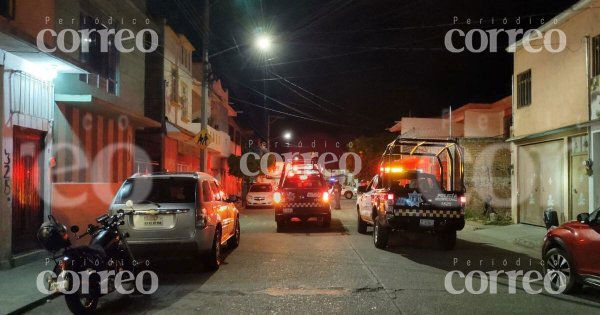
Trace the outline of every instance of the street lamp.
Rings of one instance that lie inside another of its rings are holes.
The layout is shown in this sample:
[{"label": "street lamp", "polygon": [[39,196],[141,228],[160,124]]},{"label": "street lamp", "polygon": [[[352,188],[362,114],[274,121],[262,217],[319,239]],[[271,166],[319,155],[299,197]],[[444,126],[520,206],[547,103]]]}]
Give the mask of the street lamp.
[{"label": "street lamp", "polygon": [[283,134],[283,138],[284,140],[288,140],[288,141],[292,139],[292,133],[288,131]]},{"label": "street lamp", "polygon": [[268,52],[271,47],[272,41],[270,37],[268,35],[264,34],[259,36],[258,36],[256,40],[256,45],[258,48],[260,50],[264,52]]}]

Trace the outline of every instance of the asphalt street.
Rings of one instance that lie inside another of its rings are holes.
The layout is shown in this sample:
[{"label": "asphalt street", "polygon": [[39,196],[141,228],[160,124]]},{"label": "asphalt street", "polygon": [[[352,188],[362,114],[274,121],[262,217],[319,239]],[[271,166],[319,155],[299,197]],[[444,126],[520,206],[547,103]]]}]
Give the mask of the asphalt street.
[{"label": "asphalt street", "polygon": [[[327,229],[318,226],[317,222],[295,223],[289,230],[277,234],[272,209],[243,210],[241,216],[242,237],[239,248],[225,252],[224,263],[216,273],[198,272],[193,262],[179,261],[157,261],[153,266],[159,277],[160,285],[158,291],[151,295],[122,296],[115,292],[102,297],[97,313],[104,314],[366,314],[586,314],[597,313],[600,308],[600,291],[586,288],[572,295],[553,295],[542,290],[542,294],[528,294],[523,290],[521,278],[517,280],[517,293],[508,292],[508,278],[500,276],[495,294],[486,281],[482,294],[472,294],[466,291],[460,294],[451,294],[446,290],[445,279],[449,271],[458,270],[467,273],[474,270],[488,271],[499,270],[540,270],[539,261],[532,257],[492,246],[466,237],[460,233],[456,249],[447,252],[437,249],[432,236],[415,234],[394,235],[387,250],[376,249],[372,244],[371,227],[365,236],[356,232],[356,213],[354,200],[343,200],[343,210],[334,210],[331,228]],[[58,297],[32,310],[28,314],[64,314],[68,311],[63,297]],[[465,289],[465,278],[454,276],[451,282],[455,290]],[[472,281],[474,290],[481,289],[481,276]],[[543,289],[537,282],[532,288]]]}]

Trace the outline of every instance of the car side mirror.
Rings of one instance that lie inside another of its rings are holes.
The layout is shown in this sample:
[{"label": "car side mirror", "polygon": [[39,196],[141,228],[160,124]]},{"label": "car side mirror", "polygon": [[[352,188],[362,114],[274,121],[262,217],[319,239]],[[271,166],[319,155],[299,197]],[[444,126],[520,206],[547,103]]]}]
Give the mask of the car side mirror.
[{"label": "car side mirror", "polygon": [[581,223],[589,223],[589,213],[581,213],[577,215],[577,221]]},{"label": "car side mirror", "polygon": [[74,225],[70,227],[70,231],[75,234],[79,232],[80,228],[76,225]]}]

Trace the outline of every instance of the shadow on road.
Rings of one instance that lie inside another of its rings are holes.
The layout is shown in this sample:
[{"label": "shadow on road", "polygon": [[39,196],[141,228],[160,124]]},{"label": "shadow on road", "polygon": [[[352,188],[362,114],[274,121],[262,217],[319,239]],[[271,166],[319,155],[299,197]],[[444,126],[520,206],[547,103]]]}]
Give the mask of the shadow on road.
[{"label": "shadow on road", "polygon": [[286,225],[279,233],[299,233],[303,234],[320,233],[333,233],[345,235],[349,234],[348,230],[339,219],[332,218],[331,222],[330,227],[325,227],[319,222],[315,219],[311,219],[306,221],[302,221],[295,219],[291,222]]},{"label": "shadow on road", "polygon": [[[121,314],[144,313],[148,311],[153,311],[167,309],[182,298],[195,291],[204,284],[207,280],[213,276],[214,271],[207,271],[198,259],[177,259],[164,256],[160,257],[149,258],[153,264],[146,269],[154,271],[157,274],[159,282],[158,290],[154,294],[148,295],[140,294],[124,295],[114,292],[102,298],[98,307],[97,314]],[[222,264],[227,264],[227,257],[233,251],[225,248],[222,252]],[[150,285],[145,282],[144,288],[148,290]]]},{"label": "shadow on road", "polygon": [[[486,243],[471,242],[459,239],[454,250],[445,251],[437,248],[434,235],[424,233],[415,235],[404,233],[395,233],[390,236],[390,240],[386,251],[400,255],[419,264],[427,265],[439,269],[449,271],[457,270],[466,274],[475,270],[486,272],[493,271],[521,271],[525,273],[533,270],[542,272],[542,261],[528,255],[498,248]],[[583,303],[590,302],[589,305],[597,307],[600,302],[600,291],[589,287],[584,288],[567,295],[555,295],[544,292],[542,294],[553,298],[572,303]],[[517,286],[522,292],[521,281]],[[498,278],[506,280],[506,274]],[[576,300],[572,297],[579,298]]]}]

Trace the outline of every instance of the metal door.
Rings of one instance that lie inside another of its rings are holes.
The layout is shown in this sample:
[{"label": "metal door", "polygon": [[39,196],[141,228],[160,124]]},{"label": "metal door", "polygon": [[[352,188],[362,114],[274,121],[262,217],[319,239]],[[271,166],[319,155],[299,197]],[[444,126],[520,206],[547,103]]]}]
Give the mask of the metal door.
[{"label": "metal door", "polygon": [[42,132],[24,128],[14,127],[13,153],[12,188],[12,243],[13,253],[17,253],[38,248],[39,244],[36,238],[36,232],[43,220],[43,204],[41,196],[42,192],[40,161],[42,149]]}]

